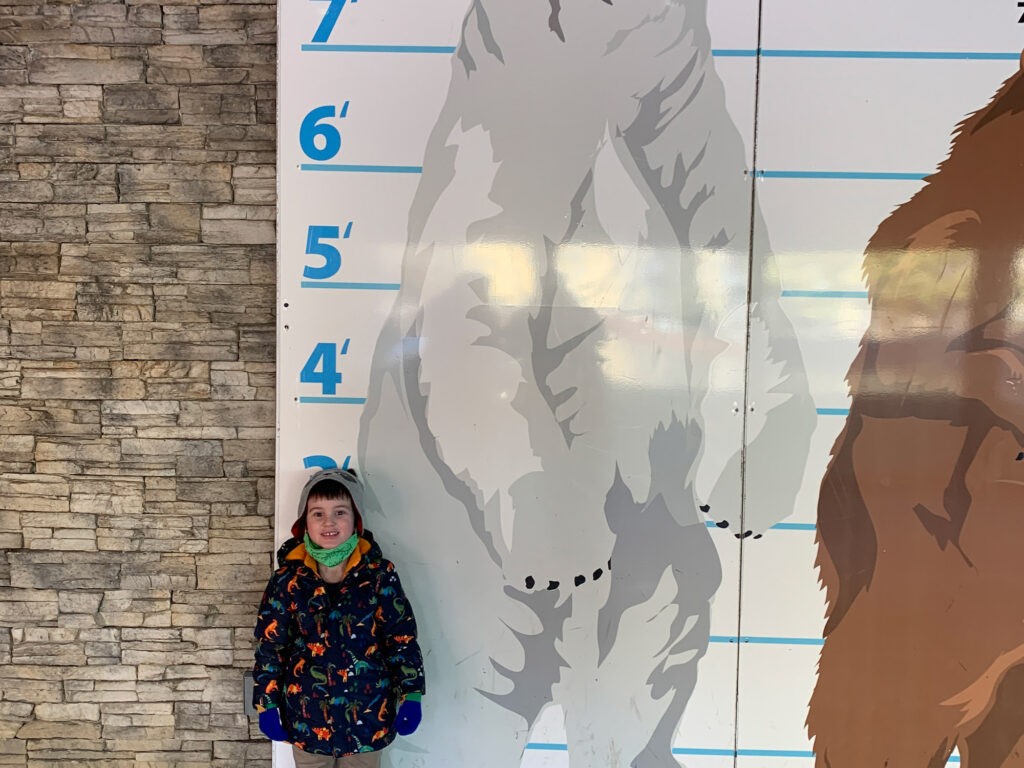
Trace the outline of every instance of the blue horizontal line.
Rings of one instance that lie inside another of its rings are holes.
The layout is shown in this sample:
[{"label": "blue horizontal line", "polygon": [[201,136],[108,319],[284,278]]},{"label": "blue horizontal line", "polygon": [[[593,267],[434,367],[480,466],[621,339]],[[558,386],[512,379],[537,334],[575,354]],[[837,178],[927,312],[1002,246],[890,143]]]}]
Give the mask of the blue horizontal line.
[{"label": "blue horizontal line", "polygon": [[719,643],[734,644],[738,641],[740,644],[763,645],[787,645],[810,646],[823,646],[824,640],[820,638],[778,637],[744,636],[722,636],[712,635],[708,641],[712,643]]},{"label": "blue horizontal line", "polygon": [[756,49],[712,49],[712,56],[722,58],[731,57],[755,57],[757,53]]},{"label": "blue horizontal line", "polygon": [[328,164],[324,163],[305,163],[300,165],[300,169],[304,171],[353,172],[376,173],[392,173],[417,174],[422,173],[422,166],[379,165]]},{"label": "blue horizontal line", "polygon": [[[886,59],[909,60],[994,60],[1019,61],[1020,53],[1003,52],[914,51],[875,51],[829,50],[775,49],[760,49],[761,56],[767,58],[815,58],[838,59]],[[755,49],[712,49],[712,55],[716,57],[736,57],[753,58],[759,52]]]},{"label": "blue horizontal line", "polygon": [[808,171],[765,170],[757,171],[758,178],[773,179],[826,179],[849,180],[902,180],[919,181],[924,179],[931,174],[925,173],[891,172]]},{"label": "blue horizontal line", "polygon": [[346,397],[299,397],[299,403],[322,404],[347,404],[358,405],[366,403],[366,398]]},{"label": "blue horizontal line", "polygon": [[868,299],[868,291],[803,290],[783,290],[781,294],[782,298],[845,298]]},{"label": "blue horizontal line", "polygon": [[440,54],[451,54],[455,52],[456,46],[417,45],[348,45],[307,43],[301,46],[301,51],[345,52],[368,53],[417,53]]},{"label": "blue horizontal line", "polygon": [[[673,755],[699,756],[748,757],[797,758],[813,759],[816,755],[813,751],[805,750],[733,749],[695,748],[672,748]],[[530,742],[525,746],[525,750],[558,751],[568,751],[567,744]],[[947,764],[960,764],[960,756],[951,756]]]},{"label": "blue horizontal line", "polygon": [[[801,757],[813,758],[815,753],[804,750],[770,750],[740,749],[688,748],[673,748],[672,753],[676,755],[704,756],[779,757]],[[526,745],[525,750],[550,751],[568,751],[568,744],[531,742]]]},{"label": "blue horizontal line", "polygon": [[[748,757],[770,757],[811,758],[815,756],[813,752],[804,750],[782,750],[730,749],[698,748],[672,748],[672,754],[676,755],[699,756]],[[567,744],[539,743],[530,742],[526,745],[525,750],[564,751],[568,751]]]},{"label": "blue horizontal line", "polygon": [[[812,531],[816,530],[816,526],[813,524],[795,523],[779,523],[771,526],[771,529],[776,530]],[[718,525],[712,521],[707,521],[705,524],[707,528],[718,528]]]},{"label": "blue horizontal line", "polygon": [[818,415],[835,416],[845,416],[849,415],[849,408],[817,408],[816,411]]},{"label": "blue horizontal line", "polygon": [[[1018,61],[1021,54],[1010,52],[913,51],[808,50],[802,49],[760,49],[761,57],[774,58],[881,59],[923,60],[985,60]],[[307,52],[395,53],[453,54],[457,46],[447,45],[387,45],[307,43],[301,46],[301,50]],[[712,56],[720,58],[752,58],[758,55],[758,49],[712,49]]]},{"label": "blue horizontal line", "polygon": [[[815,755],[814,751],[804,750],[734,749],[693,748],[680,747],[671,749],[673,755],[698,756],[749,757],[796,758],[814,759]],[[524,750],[553,751],[568,751],[568,744],[531,742],[525,746]],[[951,756],[947,764],[960,764],[960,756]]]},{"label": "blue horizontal line", "polygon": [[998,60],[1019,61],[1020,53],[994,52],[925,51],[874,51],[775,49],[761,49],[762,57],[781,58],[823,58],[846,59],[890,59],[933,60]]},{"label": "blue horizontal line", "polygon": [[400,283],[345,282],[315,281],[301,281],[300,285],[304,288],[340,289],[361,290],[400,290]]}]

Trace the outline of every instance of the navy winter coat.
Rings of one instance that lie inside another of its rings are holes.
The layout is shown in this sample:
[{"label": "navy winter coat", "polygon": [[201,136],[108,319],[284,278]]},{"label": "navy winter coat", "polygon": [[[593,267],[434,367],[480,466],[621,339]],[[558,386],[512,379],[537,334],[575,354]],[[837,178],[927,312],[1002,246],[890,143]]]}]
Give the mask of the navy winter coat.
[{"label": "navy winter coat", "polygon": [[369,531],[362,533],[353,562],[338,588],[335,604],[301,540],[289,539],[278,551],[279,568],[268,583],[257,620],[253,703],[259,711],[277,707],[291,743],[306,752],[337,756],[382,749],[396,737],[393,722],[398,704],[405,695],[424,692],[422,657],[416,638],[415,620],[393,564],[384,558]]}]

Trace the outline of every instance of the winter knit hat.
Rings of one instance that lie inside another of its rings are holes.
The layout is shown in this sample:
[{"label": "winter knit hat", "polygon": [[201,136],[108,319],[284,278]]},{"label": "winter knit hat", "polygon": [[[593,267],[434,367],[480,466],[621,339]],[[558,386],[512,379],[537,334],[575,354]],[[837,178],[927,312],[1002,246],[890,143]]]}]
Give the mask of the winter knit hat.
[{"label": "winter knit hat", "polygon": [[292,535],[300,539],[304,534],[306,529],[305,517],[308,499],[312,490],[317,484],[326,480],[332,480],[342,485],[348,492],[352,499],[355,515],[355,531],[359,534],[363,534],[363,524],[360,512],[363,504],[364,494],[364,485],[353,469],[330,468],[318,471],[308,479],[300,494],[298,508],[298,517],[291,529]]}]

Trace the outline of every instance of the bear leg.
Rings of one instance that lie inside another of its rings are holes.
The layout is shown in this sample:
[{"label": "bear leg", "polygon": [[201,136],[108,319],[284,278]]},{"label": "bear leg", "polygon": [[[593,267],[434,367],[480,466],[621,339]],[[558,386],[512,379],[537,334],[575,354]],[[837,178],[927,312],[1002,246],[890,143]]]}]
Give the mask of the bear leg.
[{"label": "bear leg", "polygon": [[814,744],[815,768],[943,768],[955,744],[959,714],[955,708],[942,704],[945,697],[929,688],[926,677],[906,672],[904,649],[893,649],[889,639],[878,640],[877,624],[871,622],[859,633],[856,617],[852,613],[827,639],[820,658],[818,680],[811,700],[807,723]]}]

